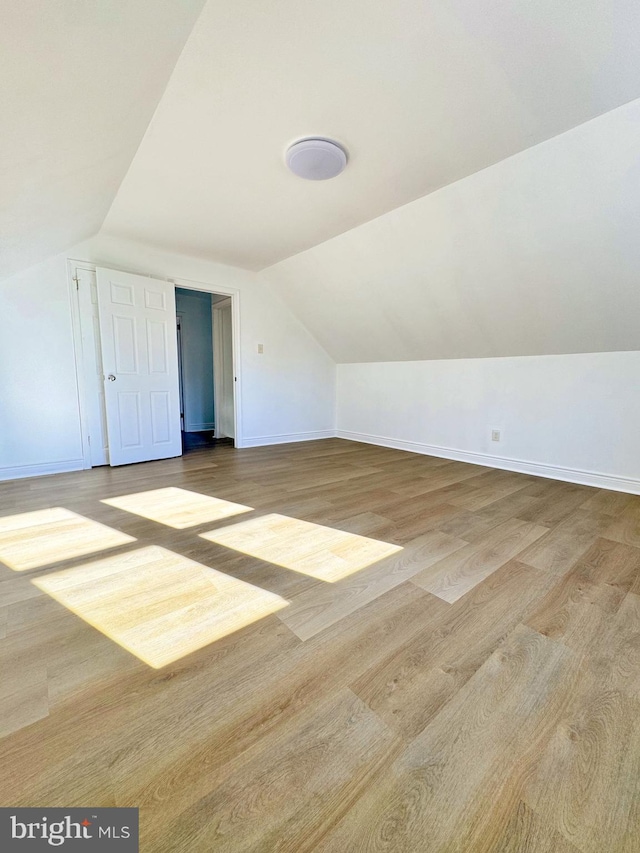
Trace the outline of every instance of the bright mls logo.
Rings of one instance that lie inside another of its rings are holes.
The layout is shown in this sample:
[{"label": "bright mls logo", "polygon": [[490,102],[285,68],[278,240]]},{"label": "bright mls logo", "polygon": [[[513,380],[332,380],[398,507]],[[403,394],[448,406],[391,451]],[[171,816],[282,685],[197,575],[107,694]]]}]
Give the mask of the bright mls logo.
[{"label": "bright mls logo", "polygon": [[61,848],[65,851],[102,851],[116,853],[138,853],[138,808],[89,808],[85,809],[35,808],[0,808],[0,849],[3,853],[49,851],[53,848]]}]

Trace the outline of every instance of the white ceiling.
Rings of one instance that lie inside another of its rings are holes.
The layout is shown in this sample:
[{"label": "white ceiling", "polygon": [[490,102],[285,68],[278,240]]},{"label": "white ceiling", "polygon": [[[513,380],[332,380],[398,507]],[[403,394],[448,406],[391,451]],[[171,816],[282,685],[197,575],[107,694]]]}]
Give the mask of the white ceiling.
[{"label": "white ceiling", "polygon": [[0,0],[0,16],[0,279],[66,248],[98,231],[136,150],[204,0]]},{"label": "white ceiling", "polygon": [[466,358],[640,350],[640,98],[580,126],[286,260],[260,273],[276,290],[337,363]]},{"label": "white ceiling", "polygon": [[[640,4],[635,0],[415,0],[209,0],[189,39],[104,225],[107,232],[252,269],[264,268],[640,96]],[[351,160],[344,174],[331,182],[306,182],[289,175],[283,164],[283,150],[293,140],[313,134],[335,137],[347,146]],[[102,105],[91,114],[108,133],[121,126],[123,113],[133,122],[114,157],[113,176],[122,167],[141,124],[130,117],[133,94],[127,111],[121,103]],[[113,185],[113,177],[91,188],[91,223],[97,223]],[[117,86],[125,75],[121,64],[138,60],[123,48],[103,69],[106,84],[115,73]],[[83,140],[83,164],[97,163],[102,175],[104,151],[92,158],[95,135]],[[77,133],[86,134],[82,115],[75,111],[66,121]],[[148,62],[154,37],[161,38],[150,26],[150,38],[140,41]],[[162,63],[147,75],[156,87],[167,67]],[[70,205],[69,218],[84,211],[85,197]],[[170,4],[162,3],[166,23]]]}]

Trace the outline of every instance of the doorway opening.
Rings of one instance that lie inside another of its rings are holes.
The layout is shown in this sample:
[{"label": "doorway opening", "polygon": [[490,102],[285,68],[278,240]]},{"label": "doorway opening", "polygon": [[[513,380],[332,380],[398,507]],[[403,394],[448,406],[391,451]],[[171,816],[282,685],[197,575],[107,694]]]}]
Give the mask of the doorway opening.
[{"label": "doorway opening", "polygon": [[187,288],[175,287],[178,354],[180,411],[183,453],[215,446],[220,442],[232,445],[234,440],[234,392],[231,313],[231,298],[225,295]]},{"label": "doorway opening", "polygon": [[93,265],[70,262],[76,367],[86,468],[174,457],[196,449],[210,448],[222,443],[233,446],[237,435],[236,371],[234,364],[234,332],[238,327],[236,290],[220,294],[188,282],[174,283],[114,270],[96,269]]}]

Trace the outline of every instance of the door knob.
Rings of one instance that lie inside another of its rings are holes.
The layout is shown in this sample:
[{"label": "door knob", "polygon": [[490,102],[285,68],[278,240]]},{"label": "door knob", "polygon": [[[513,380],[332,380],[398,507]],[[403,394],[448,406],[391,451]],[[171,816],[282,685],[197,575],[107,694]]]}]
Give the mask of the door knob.
[{"label": "door knob", "polygon": [[116,380],[116,376],[113,374],[109,374],[106,378],[110,381],[114,381]]}]

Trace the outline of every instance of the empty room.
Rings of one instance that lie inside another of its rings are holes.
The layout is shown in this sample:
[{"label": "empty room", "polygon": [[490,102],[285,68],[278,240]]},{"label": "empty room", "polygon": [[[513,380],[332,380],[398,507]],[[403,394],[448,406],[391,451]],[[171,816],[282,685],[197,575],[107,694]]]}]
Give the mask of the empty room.
[{"label": "empty room", "polygon": [[170,853],[638,853],[640,841],[640,4],[615,0],[397,0],[6,0],[0,17],[0,849]]}]

